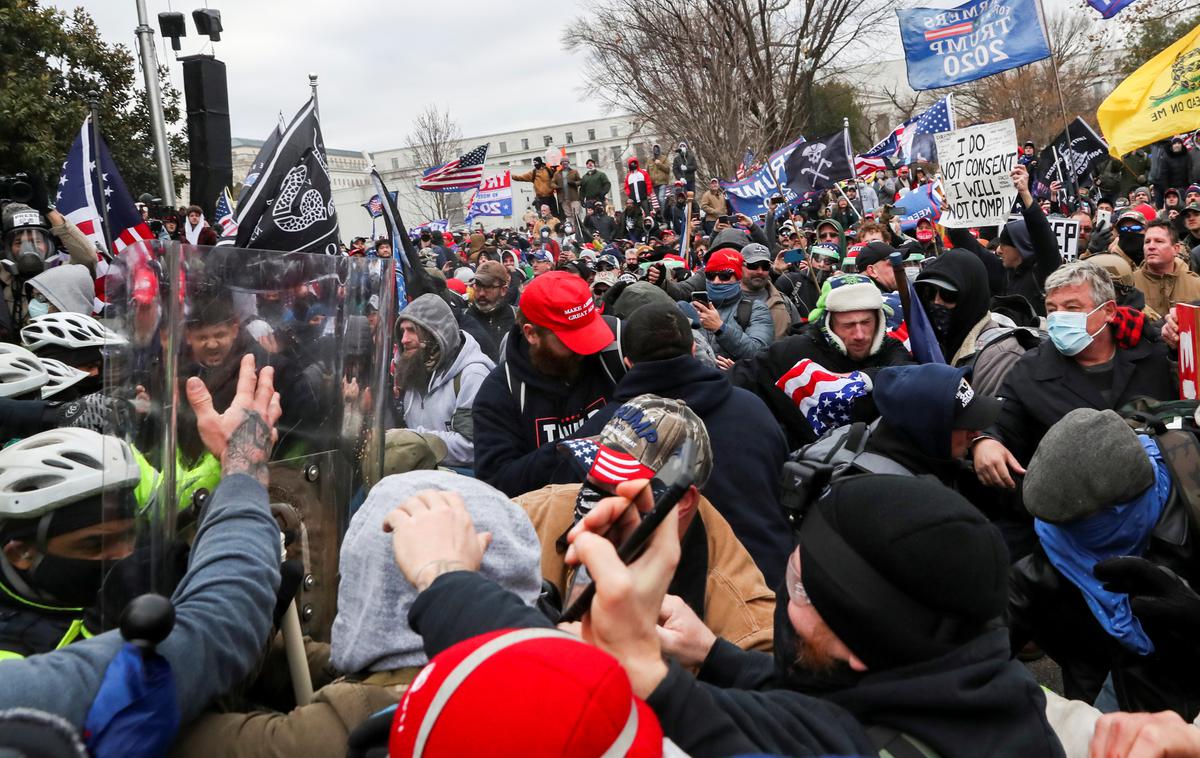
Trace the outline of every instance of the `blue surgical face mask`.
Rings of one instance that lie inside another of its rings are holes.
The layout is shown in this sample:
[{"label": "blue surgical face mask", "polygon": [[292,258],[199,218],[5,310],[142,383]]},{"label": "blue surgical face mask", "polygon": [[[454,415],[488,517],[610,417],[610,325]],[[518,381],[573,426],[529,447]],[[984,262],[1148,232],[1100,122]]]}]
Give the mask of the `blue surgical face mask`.
[{"label": "blue surgical face mask", "polygon": [[723,305],[736,298],[740,298],[742,292],[740,283],[736,281],[729,283],[724,283],[706,282],[706,289],[710,300],[713,305]]},{"label": "blue surgical face mask", "polygon": [[1092,342],[1095,335],[1105,328],[1105,323],[1094,333],[1088,333],[1087,328],[1087,320],[1089,316],[1107,305],[1107,301],[1088,313],[1077,312],[1057,311],[1048,315],[1048,331],[1051,342],[1060,353],[1067,356],[1074,356],[1086,349]]},{"label": "blue surgical face mask", "polygon": [[30,317],[38,317],[49,313],[51,306],[46,302],[36,299],[31,299],[28,304],[28,312]]}]

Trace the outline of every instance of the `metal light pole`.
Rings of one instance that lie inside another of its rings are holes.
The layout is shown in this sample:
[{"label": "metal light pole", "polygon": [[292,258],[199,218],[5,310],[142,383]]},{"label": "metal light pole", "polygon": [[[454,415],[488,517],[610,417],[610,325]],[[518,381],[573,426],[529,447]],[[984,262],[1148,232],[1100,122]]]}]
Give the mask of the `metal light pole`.
[{"label": "metal light pole", "polygon": [[150,114],[150,123],[159,175],[160,191],[163,203],[174,206],[176,197],[173,180],[171,155],[168,143],[157,69],[157,59],[154,40],[154,31],[147,21],[147,13],[145,0],[136,0],[138,19],[138,25],[135,30],[138,40]]}]

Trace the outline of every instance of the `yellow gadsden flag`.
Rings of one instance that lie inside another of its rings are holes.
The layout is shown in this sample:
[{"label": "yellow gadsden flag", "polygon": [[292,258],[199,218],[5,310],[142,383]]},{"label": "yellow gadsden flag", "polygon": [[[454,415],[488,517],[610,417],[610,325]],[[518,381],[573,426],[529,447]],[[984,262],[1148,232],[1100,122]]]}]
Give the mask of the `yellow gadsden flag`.
[{"label": "yellow gadsden flag", "polygon": [[1136,149],[1173,135],[1194,130],[1200,125],[1200,25],[1142,66],[1125,80],[1106,98],[1097,111],[1097,120],[1113,156],[1118,158]]}]

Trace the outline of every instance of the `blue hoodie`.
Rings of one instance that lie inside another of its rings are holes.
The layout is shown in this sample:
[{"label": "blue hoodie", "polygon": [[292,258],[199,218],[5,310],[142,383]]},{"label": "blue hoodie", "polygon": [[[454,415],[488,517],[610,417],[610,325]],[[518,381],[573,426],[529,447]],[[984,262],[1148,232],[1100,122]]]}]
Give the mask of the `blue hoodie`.
[{"label": "blue hoodie", "polygon": [[956,368],[942,364],[925,364],[887,367],[876,375],[873,394],[875,404],[884,422],[907,437],[919,451],[930,458],[947,461],[951,456],[950,442],[953,428],[955,396],[960,380],[969,373],[969,368]]}]

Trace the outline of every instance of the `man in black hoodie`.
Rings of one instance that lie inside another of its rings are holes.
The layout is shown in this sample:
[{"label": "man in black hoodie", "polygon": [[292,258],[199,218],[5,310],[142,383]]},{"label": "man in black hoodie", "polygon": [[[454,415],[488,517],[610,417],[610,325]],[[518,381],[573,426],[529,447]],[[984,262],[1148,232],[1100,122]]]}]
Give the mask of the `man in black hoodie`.
[{"label": "man in black hoodie", "polygon": [[[925,478],[863,475],[837,481],[806,516],[777,595],[774,655],[745,652],[713,636],[694,614],[678,603],[664,626],[658,627],[664,595],[680,557],[677,514],[669,514],[634,565],[625,566],[602,531],[619,540],[640,521],[626,507],[635,495],[643,512],[652,505],[641,480],[618,486],[619,497],[601,500],[572,535],[568,561],[584,563],[595,581],[598,598],[583,629],[585,640],[613,655],[628,672],[633,690],[655,711],[666,737],[696,757],[757,753],[809,756],[834,754],[1063,756],[1063,748],[1046,720],[1044,696],[1028,670],[1010,657],[1008,633],[1001,620],[1007,595],[1008,557],[999,533],[963,497]],[[480,543],[467,518],[454,522],[455,547],[441,549],[412,580],[421,591],[408,617],[431,656],[466,638],[495,629],[551,626],[544,616],[475,572]],[[403,556],[453,521],[450,510],[397,524],[396,553]],[[682,666],[699,665],[698,679]]]},{"label": "man in black hoodie", "polygon": [[731,386],[722,371],[702,364],[692,356],[696,346],[687,317],[671,303],[653,303],[636,309],[622,325],[622,350],[630,369],[614,390],[612,402],[593,415],[579,432],[579,437],[598,434],[622,402],[647,393],[684,401],[703,421],[712,443],[714,468],[702,492],[728,522],[765,577],[768,587],[778,585],[792,541],[779,502],[779,473],[788,453],[785,441],[765,404],[750,392]]},{"label": "man in black hoodie", "polygon": [[577,481],[568,463],[559,457],[553,444],[574,435],[587,419],[611,399],[616,378],[597,354],[613,343],[614,333],[597,310],[586,281],[567,271],[551,271],[533,279],[522,292],[516,323],[506,338],[502,361],[482,383],[472,410],[476,446],[475,475],[512,497],[548,484]]}]

